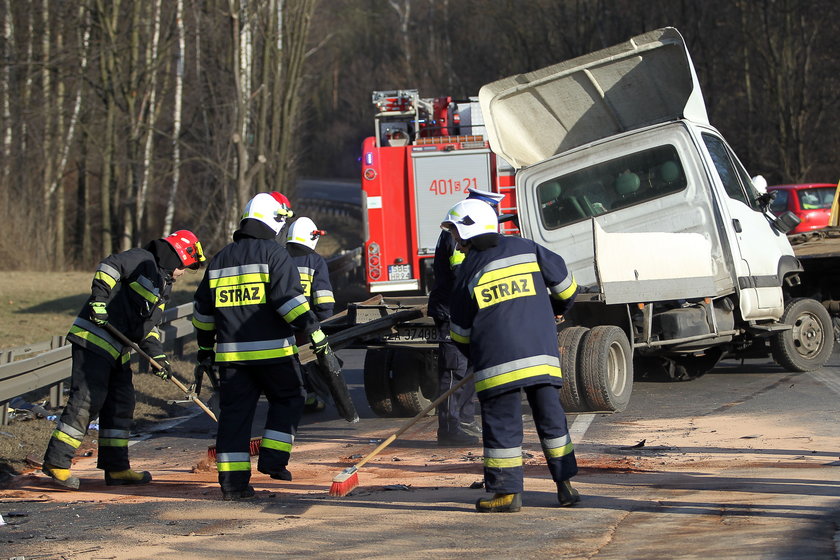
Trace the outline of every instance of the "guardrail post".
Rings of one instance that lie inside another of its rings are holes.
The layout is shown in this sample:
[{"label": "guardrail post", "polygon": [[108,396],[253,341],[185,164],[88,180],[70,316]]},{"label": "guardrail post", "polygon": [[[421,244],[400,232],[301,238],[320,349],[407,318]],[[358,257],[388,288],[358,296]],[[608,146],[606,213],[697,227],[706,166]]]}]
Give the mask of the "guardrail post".
[{"label": "guardrail post", "polygon": [[62,406],[64,383],[60,381],[59,383],[51,386],[50,387],[49,403],[51,408]]},{"label": "guardrail post", "polygon": [[5,403],[0,404],[0,426],[8,425],[8,419],[9,409],[8,402],[3,402]]}]

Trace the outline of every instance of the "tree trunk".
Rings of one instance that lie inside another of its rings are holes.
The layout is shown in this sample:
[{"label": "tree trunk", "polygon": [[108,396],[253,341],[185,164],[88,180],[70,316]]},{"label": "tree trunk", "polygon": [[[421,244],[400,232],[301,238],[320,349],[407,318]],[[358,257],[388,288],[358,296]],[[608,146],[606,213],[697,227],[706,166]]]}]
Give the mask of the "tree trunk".
[{"label": "tree trunk", "polygon": [[[0,184],[2,212],[2,217],[5,222],[11,214],[10,206],[11,198],[10,194],[11,182],[13,129],[10,100],[11,86],[11,63],[3,66],[3,72],[0,96],[2,96],[3,126],[2,155],[2,184]],[[4,60],[11,61],[13,54],[13,48],[14,34],[10,0],[4,0],[3,32],[4,44],[3,54]]]},{"label": "tree trunk", "polygon": [[185,37],[183,15],[183,0],[177,0],[176,24],[178,32],[178,42],[176,66],[175,97],[173,121],[172,146],[173,160],[173,178],[167,206],[163,235],[171,233],[173,227],[174,215],[181,165],[180,146],[181,120],[184,73]]},{"label": "tree trunk", "polygon": [[152,163],[152,150],[154,142],[157,113],[157,97],[158,53],[160,34],[161,5],[159,0],[154,0],[151,9],[153,24],[153,32],[151,41],[147,44],[146,57],[146,66],[151,69],[149,81],[148,109],[145,129],[144,133],[145,137],[141,173],[141,178],[135,202],[135,222],[138,233],[144,231],[144,223],[147,195],[149,186]]}]

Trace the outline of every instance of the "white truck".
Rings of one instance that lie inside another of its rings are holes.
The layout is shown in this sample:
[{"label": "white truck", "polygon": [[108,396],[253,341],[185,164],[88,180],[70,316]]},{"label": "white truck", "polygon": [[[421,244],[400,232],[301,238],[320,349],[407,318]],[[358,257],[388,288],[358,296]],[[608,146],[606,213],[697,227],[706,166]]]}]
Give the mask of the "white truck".
[{"label": "white truck", "polygon": [[509,77],[484,86],[478,94],[492,151],[516,168],[516,204],[521,234],[562,254],[582,289],[575,306],[560,327],[558,338],[563,351],[564,403],[568,410],[622,411],[629,399],[635,372],[661,371],[675,379],[687,379],[707,373],[721,358],[772,354],[775,361],[788,371],[810,371],[825,365],[834,345],[831,319],[823,304],[802,294],[799,275],[804,271],[785,235],[796,223],[795,215],[774,217],[731,148],[709,121],[697,77],[683,39],[676,29],[664,28],[635,37],[626,43],[529,73]]}]

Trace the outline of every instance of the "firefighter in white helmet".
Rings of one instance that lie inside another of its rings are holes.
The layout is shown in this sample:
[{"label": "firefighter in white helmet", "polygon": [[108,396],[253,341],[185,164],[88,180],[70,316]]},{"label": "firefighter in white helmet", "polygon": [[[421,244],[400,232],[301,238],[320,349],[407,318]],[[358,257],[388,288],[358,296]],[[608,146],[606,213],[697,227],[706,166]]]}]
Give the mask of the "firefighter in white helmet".
[{"label": "firefighter in white helmet", "polygon": [[567,312],[577,294],[577,284],[560,256],[527,239],[497,234],[498,218],[487,204],[467,199],[452,207],[441,226],[449,230],[466,256],[458,273],[451,301],[451,337],[470,358],[474,369],[475,386],[481,406],[484,448],[483,456],[485,487],[492,497],[478,500],[475,508],[480,512],[514,512],[520,510],[523,481],[521,391],[526,393],[550,473],[557,486],[557,495],[561,506],[571,506],[580,500],[569,481],[578,470],[558,389],[562,382],[555,318]]},{"label": "firefighter in white helmet", "polygon": [[[434,320],[439,340],[438,363],[439,390],[441,394],[459,382],[471,369],[469,362],[463,354],[456,348],[449,335],[450,327],[450,313],[449,302],[457,270],[465,255],[457,249],[451,234],[447,230],[443,230],[438,238],[433,262],[434,282],[428,299],[428,313]],[[478,445],[481,427],[475,420],[475,390],[473,384],[466,384],[439,405],[437,411],[438,420],[437,441],[439,446],[459,446]],[[480,200],[496,210],[503,197],[501,194],[469,187],[467,200]]]},{"label": "firefighter in white helmet", "polygon": [[304,399],[295,330],[311,340],[316,353],[330,352],[327,340],[303,292],[297,268],[285,247],[274,240],[292,214],[288,199],[280,193],[258,193],[246,204],[239,227],[233,235],[233,241],[216,254],[209,264],[206,273],[195,294],[193,322],[199,347],[197,359],[200,366],[212,363],[218,366],[220,409],[216,446],[216,460],[219,480],[224,500],[241,500],[255,497],[254,488],[250,484],[250,431],[258,400],[263,393],[269,404],[257,467],[258,471],[278,480],[291,480],[292,476],[287,467],[304,405]]},{"label": "firefighter in white helmet", "polygon": [[152,478],[149,472],[131,470],[128,456],[128,440],[135,404],[135,396],[130,365],[130,348],[121,342],[105,328],[109,324],[133,341],[164,368],[156,373],[163,379],[168,379],[170,372],[169,364],[163,352],[158,328],[174,282],[187,268],[197,269],[205,259],[201,245],[195,235],[187,230],[180,230],[164,238],[155,240],[145,246],[109,256],[100,262],[93,279],[90,298],[75,320],[67,337],[72,346],[71,389],[68,402],[50,439],[44,458],[42,470],[56,484],[64,488],[78,489],[81,481],[70,473],[72,457],[84,438],[91,420],[99,417],[98,456],[97,467],[104,470],[106,485],[128,485],[149,483]]},{"label": "firefighter in white helmet", "polygon": [[304,293],[309,298],[310,306],[318,319],[322,321],[332,316],[335,300],[329,276],[329,270],[325,259],[314,250],[321,236],[326,234],[324,230],[319,230],[311,219],[307,217],[298,217],[289,227],[286,242],[286,247],[297,266],[299,272]]},{"label": "firefighter in white helmet", "polygon": [[[319,230],[311,219],[307,217],[299,217],[289,226],[286,238],[286,247],[297,267],[301,280],[302,287],[312,309],[319,321],[323,321],[332,316],[335,300],[329,276],[329,270],[325,259],[314,250],[321,236],[326,234],[324,230]],[[312,390],[307,376],[305,374],[305,385],[307,392],[305,410],[310,411],[319,411],[325,409],[325,404]]]}]

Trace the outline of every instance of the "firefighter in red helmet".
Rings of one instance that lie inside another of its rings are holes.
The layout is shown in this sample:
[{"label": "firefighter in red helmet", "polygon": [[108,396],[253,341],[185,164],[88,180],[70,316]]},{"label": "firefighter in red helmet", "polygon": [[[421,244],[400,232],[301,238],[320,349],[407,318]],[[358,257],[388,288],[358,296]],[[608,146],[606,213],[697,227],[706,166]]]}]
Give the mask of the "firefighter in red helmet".
[{"label": "firefighter in red helmet", "polygon": [[67,337],[72,346],[71,388],[68,402],[50,439],[44,458],[42,472],[50,477],[53,483],[68,489],[79,489],[80,481],[70,471],[73,456],[86,434],[90,421],[99,416],[98,468],[104,470],[106,485],[144,484],[151,481],[151,474],[130,469],[127,444],[135,405],[135,398],[130,365],[130,348],[111,335],[105,327],[109,323],[153,357],[164,369],[156,373],[165,380],[170,376],[169,364],[163,352],[158,328],[174,282],[188,268],[197,270],[205,260],[201,244],[191,231],[180,230],[164,238],[152,241],[144,247],[110,255],[100,262],[93,279],[90,297],[72,325]]}]

